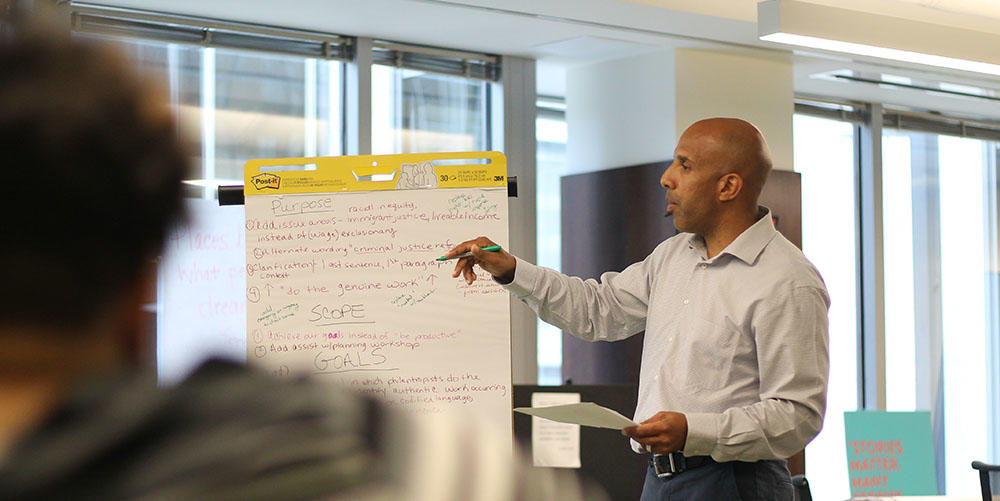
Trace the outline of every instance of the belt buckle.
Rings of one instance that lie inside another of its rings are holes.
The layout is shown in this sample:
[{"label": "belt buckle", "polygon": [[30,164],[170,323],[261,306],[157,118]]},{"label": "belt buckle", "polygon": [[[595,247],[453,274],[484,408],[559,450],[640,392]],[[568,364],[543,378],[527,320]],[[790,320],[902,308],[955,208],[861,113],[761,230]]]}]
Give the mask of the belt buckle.
[{"label": "belt buckle", "polygon": [[682,452],[677,451],[666,454],[654,454],[652,459],[655,473],[658,478],[668,478],[673,476],[686,470],[686,463],[685,458]]}]

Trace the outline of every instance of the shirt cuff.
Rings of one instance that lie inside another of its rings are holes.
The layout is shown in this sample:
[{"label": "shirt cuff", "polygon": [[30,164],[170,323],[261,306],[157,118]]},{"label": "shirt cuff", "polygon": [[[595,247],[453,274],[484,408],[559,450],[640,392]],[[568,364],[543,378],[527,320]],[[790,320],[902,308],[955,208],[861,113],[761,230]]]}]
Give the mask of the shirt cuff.
[{"label": "shirt cuff", "polygon": [[718,444],[719,420],[722,416],[720,414],[708,413],[686,413],[687,426],[688,430],[684,450],[684,455],[689,457],[696,456],[710,456]]},{"label": "shirt cuff", "polygon": [[515,272],[513,281],[507,284],[501,284],[505,289],[517,298],[522,298],[531,294],[533,291],[537,282],[540,271],[536,265],[520,259],[515,256],[516,262]]}]

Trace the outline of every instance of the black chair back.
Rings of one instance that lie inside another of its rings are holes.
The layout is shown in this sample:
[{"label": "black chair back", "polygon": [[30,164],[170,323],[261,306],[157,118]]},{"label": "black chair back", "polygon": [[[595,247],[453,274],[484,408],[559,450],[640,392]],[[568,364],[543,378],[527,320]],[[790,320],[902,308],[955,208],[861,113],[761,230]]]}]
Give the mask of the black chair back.
[{"label": "black chair back", "polygon": [[973,461],[971,466],[979,472],[981,491],[983,501],[991,501],[1000,500],[1000,465],[989,464],[978,461]]}]

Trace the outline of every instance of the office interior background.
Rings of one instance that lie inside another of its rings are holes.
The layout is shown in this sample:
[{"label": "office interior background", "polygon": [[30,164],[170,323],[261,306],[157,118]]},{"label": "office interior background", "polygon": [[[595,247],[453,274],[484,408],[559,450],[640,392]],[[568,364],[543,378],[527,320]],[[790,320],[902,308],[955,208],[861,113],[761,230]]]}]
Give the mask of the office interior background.
[{"label": "office interior background", "polygon": [[[242,184],[242,168],[247,159],[355,154],[495,150],[506,153],[511,176],[518,176],[519,196],[510,200],[511,250],[520,257],[560,269],[560,176],[670,159],[678,134],[697,118],[720,115],[745,117],[760,126],[773,150],[776,168],[801,173],[803,251],[821,271],[830,291],[831,378],[825,427],[806,450],[807,474],[816,500],[849,498],[842,414],[860,409],[931,412],[940,493],[976,495],[979,483],[969,461],[1000,462],[1000,285],[998,278],[998,161],[1000,154],[1000,76],[771,43],[758,38],[756,0],[446,0],[290,1],[109,0],[101,3],[65,2],[66,21],[77,36],[107,39],[122,47],[134,63],[162,83],[196,157],[188,191],[197,217],[211,217],[218,184]],[[1000,7],[988,1],[860,0],[811,0],[805,2],[949,27],[972,52],[981,34],[1000,33]],[[163,279],[157,304],[161,376],[176,378],[195,357],[212,350],[243,357],[245,333],[241,287],[219,287],[197,318],[228,311],[226,337],[173,355],[164,352],[163,326],[175,321],[162,301],[194,283]],[[561,384],[562,334],[517,304],[511,305],[515,384]],[[232,259],[245,259],[239,245]]]}]

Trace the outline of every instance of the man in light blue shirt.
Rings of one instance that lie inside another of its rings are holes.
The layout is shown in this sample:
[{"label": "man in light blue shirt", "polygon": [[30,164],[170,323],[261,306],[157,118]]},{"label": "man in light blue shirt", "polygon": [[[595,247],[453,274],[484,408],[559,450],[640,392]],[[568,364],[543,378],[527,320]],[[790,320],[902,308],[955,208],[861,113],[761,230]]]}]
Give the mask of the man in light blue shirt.
[{"label": "man in light blue shirt", "polygon": [[459,244],[448,256],[471,250],[472,256],[458,261],[454,275],[474,281],[473,265],[479,265],[545,320],[587,341],[617,341],[645,330],[636,421],[642,424],[622,431],[633,440],[633,449],[657,454],[646,478],[642,499],[791,499],[792,491],[785,459],[800,450],[820,431],[824,414],[828,372],[828,294],[819,273],[794,245],[775,230],[769,210],[757,204],[772,163],[762,135],[751,123],[736,119],[714,118],[697,122],[687,129],[678,142],[673,161],[660,179],[666,193],[667,209],[681,233],[661,243],[647,258],[621,271],[604,273],[599,280],[572,278],[518,259],[506,252],[484,252],[479,249],[493,243],[484,237]]}]

